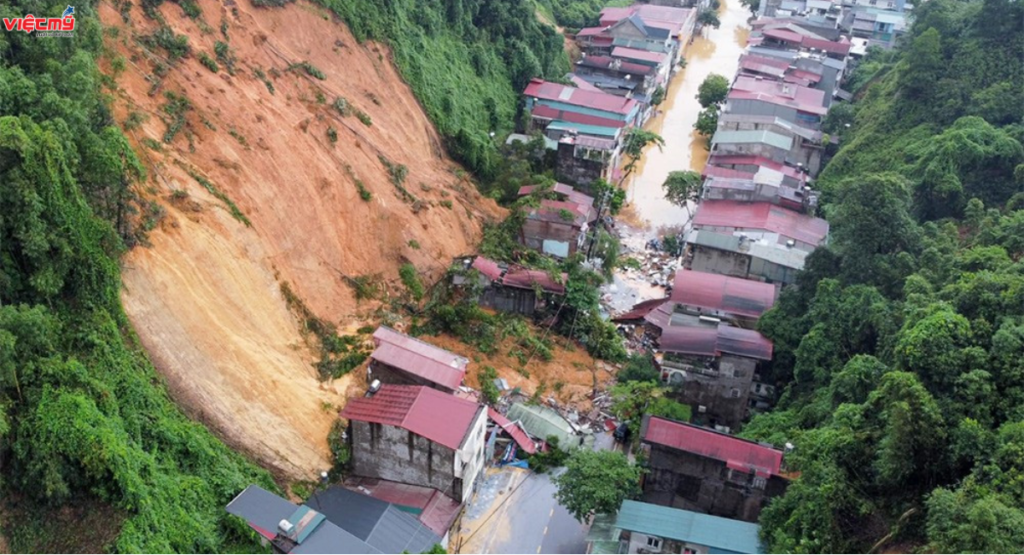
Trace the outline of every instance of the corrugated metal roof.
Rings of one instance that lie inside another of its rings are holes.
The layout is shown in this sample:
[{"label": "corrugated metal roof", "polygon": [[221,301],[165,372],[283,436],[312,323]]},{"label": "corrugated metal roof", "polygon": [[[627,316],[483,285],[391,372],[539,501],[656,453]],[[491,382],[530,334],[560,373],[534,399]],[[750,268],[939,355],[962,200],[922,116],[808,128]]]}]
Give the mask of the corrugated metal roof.
[{"label": "corrugated metal roof", "polygon": [[492,408],[488,407],[488,416],[493,421],[507,433],[508,433],[522,450],[529,454],[535,454],[538,448],[534,442],[520,425],[511,421]]},{"label": "corrugated metal roof", "polygon": [[732,91],[745,91],[753,93],[764,93],[794,101],[802,107],[804,106],[818,108],[823,108],[828,100],[824,91],[803,86],[791,84],[749,76],[741,75],[735,81],[732,87]]},{"label": "corrugated metal roof", "polygon": [[307,504],[324,515],[327,519],[383,553],[423,553],[439,542],[441,538],[424,525],[414,516],[387,502],[337,486],[332,486],[326,490],[318,493],[307,500]]},{"label": "corrugated metal roof", "polygon": [[567,121],[555,120],[548,125],[546,129],[556,131],[574,131],[581,134],[607,138],[613,140],[619,136],[621,132],[621,128],[603,126],[569,122]]},{"label": "corrugated metal roof", "polygon": [[[276,536],[279,523],[295,514],[299,506],[268,491],[257,485],[250,485],[226,506],[227,512],[244,519],[259,533],[270,540]],[[340,554],[359,553],[381,553],[381,551],[371,546],[354,535],[329,521],[324,521],[310,531],[301,544],[290,552],[295,554],[310,553]]]},{"label": "corrugated metal roof", "polygon": [[571,424],[555,411],[547,407],[515,403],[510,408],[506,417],[511,421],[518,421],[527,432],[532,436],[545,441],[550,437],[557,438],[560,448],[568,450],[579,446],[579,437],[575,434]]},{"label": "corrugated metal roof", "polygon": [[461,384],[469,361],[465,358],[420,340],[398,332],[385,326],[380,326],[373,335],[377,347],[371,355],[373,359],[433,382],[452,390],[457,389]]},{"label": "corrugated metal roof", "polygon": [[615,46],[621,46],[641,50],[660,53],[667,53],[671,50],[662,42],[658,42],[640,39],[619,38],[615,38],[612,44]]},{"label": "corrugated metal roof", "polygon": [[470,267],[478,271],[483,275],[493,281],[501,278],[502,270],[496,262],[480,256],[477,256]]},{"label": "corrugated metal roof", "polygon": [[768,245],[758,242],[746,245],[744,248],[740,248],[739,237],[734,235],[712,232],[705,230],[692,230],[687,234],[686,242],[697,245],[742,254],[767,261],[781,266],[798,270],[803,270],[808,251],[789,248],[778,244]]},{"label": "corrugated metal roof", "polygon": [[829,227],[828,221],[800,213],[765,202],[748,203],[724,200],[705,200],[698,206],[693,221],[693,228],[711,227],[730,228],[738,230],[751,229],[767,231],[811,245],[821,245],[828,235]]},{"label": "corrugated metal roof", "polygon": [[605,69],[612,69],[623,73],[639,75],[648,75],[654,72],[654,67],[626,62],[622,62],[618,68],[612,68],[612,63],[618,61],[608,56],[593,55],[587,56],[578,61],[577,64],[585,67],[589,67]]},{"label": "corrugated metal roof", "polygon": [[732,469],[765,476],[779,474],[783,456],[782,451],[753,442],[692,425],[659,417],[649,417],[642,441],[666,446],[725,462]]},{"label": "corrugated metal roof", "polygon": [[449,532],[462,507],[461,503],[435,489],[374,478],[367,478],[348,476],[346,480],[346,487],[394,505],[402,510],[415,514],[420,522],[437,535],[442,537]]},{"label": "corrugated metal roof", "polygon": [[625,121],[621,119],[607,118],[578,112],[570,110],[565,110],[539,103],[533,107],[531,114],[534,117],[544,118],[571,123],[613,128],[620,128],[625,126]]},{"label": "corrugated metal roof", "polygon": [[668,300],[668,298],[660,298],[643,301],[635,305],[628,311],[610,319],[615,322],[623,322],[640,319],[645,317]]},{"label": "corrugated metal roof", "polygon": [[732,166],[757,166],[764,167],[781,172],[785,175],[803,182],[807,181],[808,175],[794,167],[775,162],[765,157],[749,155],[737,155],[711,154],[708,164],[721,167]]},{"label": "corrugated metal roof", "polygon": [[586,91],[568,86],[537,79],[532,79],[524,91],[525,96],[561,101],[567,103],[625,115],[630,113],[636,108],[636,101],[601,92]]},{"label": "corrugated metal roof", "polygon": [[518,270],[509,270],[502,279],[502,284],[506,286],[532,290],[536,286],[547,292],[557,294],[564,294],[568,276],[565,272],[561,274],[561,283],[557,283],[547,272],[538,270],[516,269]]},{"label": "corrugated metal roof", "polygon": [[759,539],[759,526],[756,524],[657,505],[630,500],[625,500],[615,518],[615,526],[619,529],[708,547],[711,553],[719,552],[753,554],[764,552]]},{"label": "corrugated metal roof", "polygon": [[726,312],[726,313],[757,318],[774,305],[777,292],[776,287],[770,284],[716,274],[681,269],[676,272],[673,289],[670,297],[672,301],[686,305]]},{"label": "corrugated metal roof", "polygon": [[350,400],[339,415],[349,420],[377,423],[402,428],[452,449],[458,449],[471,428],[483,406],[425,386],[384,384],[378,392],[370,396]]},{"label": "corrugated metal roof", "polygon": [[662,333],[658,340],[659,351],[701,356],[716,357],[727,354],[763,360],[771,360],[773,348],[772,342],[756,331],[720,324],[716,326],[675,326],[671,325],[662,327]]},{"label": "corrugated metal roof", "polygon": [[788,151],[792,148],[792,138],[766,130],[718,130],[712,138],[712,145],[725,143],[726,144],[766,144],[773,147]]},{"label": "corrugated metal roof", "polygon": [[663,53],[653,52],[619,46],[615,46],[611,52],[612,58],[619,58],[635,60],[658,64],[662,64],[667,58],[667,54]]}]

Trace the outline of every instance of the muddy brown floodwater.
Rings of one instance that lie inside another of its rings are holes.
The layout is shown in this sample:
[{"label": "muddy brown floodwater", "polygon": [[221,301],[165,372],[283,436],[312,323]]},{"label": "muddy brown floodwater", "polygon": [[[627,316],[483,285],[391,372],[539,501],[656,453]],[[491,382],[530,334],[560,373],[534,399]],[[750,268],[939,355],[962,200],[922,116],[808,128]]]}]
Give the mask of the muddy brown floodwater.
[{"label": "muddy brown floodwater", "polygon": [[723,0],[719,12],[721,23],[720,29],[707,29],[688,46],[684,55],[688,65],[674,76],[659,113],[648,123],[647,128],[661,135],[665,142],[664,148],[648,147],[627,185],[627,205],[619,216],[617,230],[623,246],[622,255],[638,259],[641,269],[616,271],[613,282],[602,288],[602,299],[605,311],[614,314],[626,311],[637,302],[662,296],[670,275],[678,266],[678,261],[666,263],[654,259],[644,246],[650,238],[663,236],[670,231],[682,231],[691,216],[687,209],[673,205],[664,198],[662,184],[670,171],[689,170],[702,171],[707,159],[706,141],[692,129],[701,108],[696,98],[699,85],[710,74],[717,73],[731,80],[738,68],[739,58],[746,45],[749,29],[747,22],[749,13],[738,0]]},{"label": "muddy brown floodwater", "polygon": [[683,225],[689,217],[687,211],[666,201],[661,186],[669,172],[690,169],[701,172],[707,159],[706,142],[692,129],[701,108],[696,98],[699,85],[709,74],[717,73],[731,80],[738,68],[739,58],[746,45],[749,28],[747,24],[749,13],[738,0],[723,0],[719,13],[721,24],[719,29],[706,29],[687,47],[684,56],[688,65],[673,77],[665,102],[660,106],[661,112],[648,123],[647,128],[660,134],[666,142],[661,150],[651,146],[645,153],[627,186],[629,206],[624,211],[624,220],[654,232]]}]

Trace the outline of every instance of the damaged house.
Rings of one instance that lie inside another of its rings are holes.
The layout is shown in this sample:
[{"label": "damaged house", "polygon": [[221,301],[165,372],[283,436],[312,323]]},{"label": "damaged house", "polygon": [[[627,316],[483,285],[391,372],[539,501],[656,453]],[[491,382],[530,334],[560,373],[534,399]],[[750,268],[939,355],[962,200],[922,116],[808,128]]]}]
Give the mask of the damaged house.
[{"label": "damaged house", "polygon": [[[525,246],[546,254],[561,258],[566,258],[576,253],[584,244],[587,231],[597,218],[597,212],[594,207],[594,199],[563,184],[558,184],[553,192],[565,200],[560,200],[545,198],[540,200],[539,205],[528,212],[520,232],[519,242]],[[524,186],[519,195],[529,194],[533,189]]]},{"label": "damaged house", "polygon": [[398,332],[386,326],[380,326],[372,336],[376,347],[371,356],[367,372],[368,384],[375,379],[387,384],[423,385],[448,393],[456,392],[462,383],[469,360],[465,358],[420,340]]},{"label": "damaged house", "polygon": [[350,400],[339,415],[349,422],[347,437],[350,445],[352,473],[358,476],[398,482],[437,489],[458,501],[465,502],[472,493],[475,482],[483,468],[487,414],[483,405],[423,386],[383,384],[376,392],[369,392],[366,397]]},{"label": "damaged house", "polygon": [[563,272],[559,277],[559,282],[546,272],[538,270],[531,270],[499,263],[477,255],[474,259],[464,261],[465,269],[475,270],[475,275],[457,274],[453,277],[453,284],[457,286],[475,285],[480,289],[475,299],[479,305],[503,312],[512,312],[529,316],[542,311],[553,304],[553,299],[564,296],[568,276]]},{"label": "damaged house", "polygon": [[649,472],[643,476],[642,501],[649,503],[751,522],[756,522],[762,509],[770,499],[784,493],[788,483],[781,471],[783,452],[772,447],[696,426],[659,417],[645,416],[641,428],[641,447],[647,454]]}]

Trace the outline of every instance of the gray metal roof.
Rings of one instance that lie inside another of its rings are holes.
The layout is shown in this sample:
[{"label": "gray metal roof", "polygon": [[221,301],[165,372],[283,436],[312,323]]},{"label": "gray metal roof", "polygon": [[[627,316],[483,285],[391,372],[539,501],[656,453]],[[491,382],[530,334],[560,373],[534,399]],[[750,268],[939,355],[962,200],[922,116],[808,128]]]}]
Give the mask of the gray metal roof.
[{"label": "gray metal roof", "polygon": [[324,514],[327,519],[365,542],[370,546],[385,553],[422,553],[440,541],[439,537],[412,515],[399,509],[390,503],[337,486],[332,486],[328,490],[318,493],[307,500],[307,505]]},{"label": "gray metal roof", "polygon": [[712,144],[726,143],[741,144],[761,143],[784,150],[790,150],[792,146],[792,138],[766,130],[744,130],[740,131],[720,130],[713,135]]},{"label": "gray metal roof", "polygon": [[[251,485],[228,504],[226,511],[244,519],[252,526],[257,527],[270,534],[276,533],[280,521],[288,518],[300,507],[256,485]],[[314,553],[335,554],[380,553],[383,551],[368,544],[349,532],[326,520],[315,527],[303,541],[290,552],[296,554]]]}]

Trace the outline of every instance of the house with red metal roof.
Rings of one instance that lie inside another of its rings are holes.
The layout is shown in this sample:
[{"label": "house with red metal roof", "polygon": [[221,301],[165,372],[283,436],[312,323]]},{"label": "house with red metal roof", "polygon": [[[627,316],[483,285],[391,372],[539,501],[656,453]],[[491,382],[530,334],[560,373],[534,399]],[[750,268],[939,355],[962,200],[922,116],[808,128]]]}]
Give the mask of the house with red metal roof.
[{"label": "house with red metal roof", "polygon": [[775,285],[727,276],[683,269],[679,269],[675,275],[669,300],[673,303],[675,312],[685,313],[723,320],[743,327],[752,328],[761,315],[774,306],[778,291]]},{"label": "house with red metal roof", "polygon": [[792,249],[810,252],[827,242],[829,225],[827,221],[765,202],[738,202],[726,200],[704,200],[698,207],[693,218],[692,229],[742,236],[751,241],[779,245]]},{"label": "house with red metal roof", "polygon": [[663,320],[656,342],[655,362],[660,369],[663,381],[674,388],[677,400],[693,407],[694,421],[726,431],[738,429],[748,414],[750,391],[761,363],[771,360],[774,344],[757,331],[728,325],[717,318],[672,311],[663,305],[647,316],[649,321]]},{"label": "house with red metal roof", "polygon": [[384,384],[375,392],[371,390],[366,396],[350,400],[339,415],[349,423],[347,436],[351,452],[352,471],[354,475],[437,489],[457,501],[465,502],[472,493],[474,483],[484,468],[484,455],[487,414],[483,405],[423,386]]},{"label": "house with red metal roof", "polygon": [[475,301],[481,306],[504,312],[512,312],[530,316],[547,314],[556,303],[558,297],[564,296],[568,277],[566,273],[554,276],[546,272],[498,263],[478,255],[477,257],[463,261],[464,272],[456,273],[453,277],[453,284],[464,288],[475,294]]},{"label": "house with red metal roof", "polygon": [[368,370],[368,382],[378,379],[383,383],[413,385],[423,385],[449,393],[454,392],[462,383],[468,363],[468,359],[382,325],[372,334],[376,347],[371,355]]},{"label": "house with red metal roof", "polygon": [[647,456],[649,472],[644,475],[642,485],[644,502],[752,522],[756,522],[761,510],[770,499],[784,494],[788,482],[782,475],[783,452],[771,446],[742,439],[705,428],[659,417],[645,416],[641,428],[641,445]]}]

